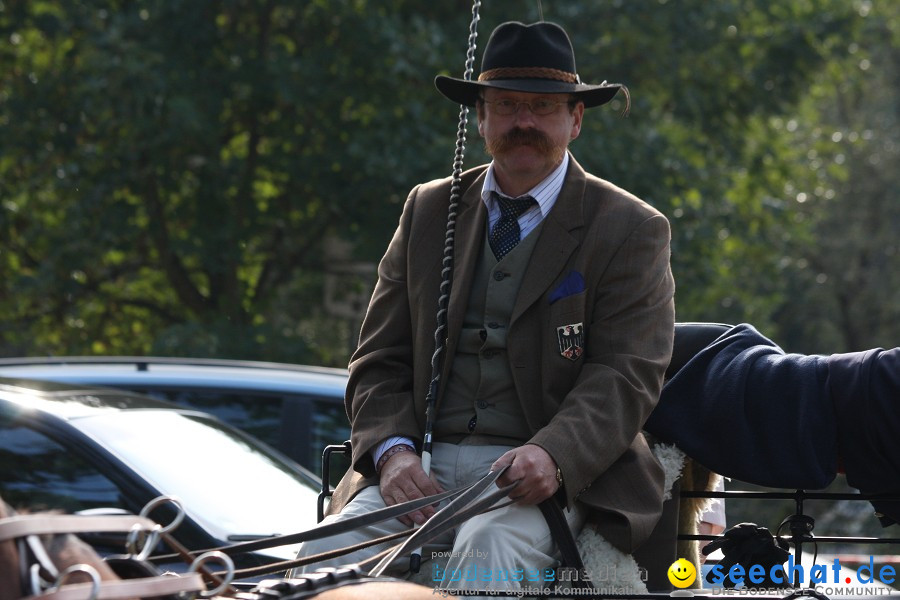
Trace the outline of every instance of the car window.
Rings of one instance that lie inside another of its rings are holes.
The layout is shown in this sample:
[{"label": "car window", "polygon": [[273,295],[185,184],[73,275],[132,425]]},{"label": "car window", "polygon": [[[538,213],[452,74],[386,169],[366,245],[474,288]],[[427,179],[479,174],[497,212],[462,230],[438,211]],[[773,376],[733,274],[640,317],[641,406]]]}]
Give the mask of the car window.
[{"label": "car window", "polygon": [[193,409],[211,414],[279,450],[317,475],[321,476],[321,463],[322,451],[326,445],[341,443],[349,438],[350,430],[342,399],[300,394],[279,395],[254,393],[243,391],[137,389],[137,391]]},{"label": "car window", "polygon": [[277,437],[282,409],[282,396],[273,395],[261,395],[223,391],[173,390],[149,390],[139,390],[149,395],[175,403],[188,408],[212,414],[227,423],[240,429],[261,440],[277,448]]},{"label": "car window", "polygon": [[0,494],[11,506],[33,510],[56,509],[69,512],[101,507],[120,507],[122,497],[117,487],[94,467],[42,433],[16,423],[0,415]]},{"label": "car window", "polygon": [[[305,456],[303,456],[303,463],[310,462],[313,466],[307,467],[321,477],[321,464],[323,451],[326,446],[332,444],[339,444],[350,438],[350,426],[343,405],[328,401],[311,400],[312,410],[308,413],[310,422],[308,438],[305,442]],[[349,459],[342,469],[340,475],[349,464]],[[297,422],[297,418],[291,421]]]},{"label": "car window", "polygon": [[[78,420],[77,426],[137,473],[152,487],[179,497],[193,519],[219,539],[229,539],[233,536],[261,536],[305,530],[315,524],[316,493],[298,467],[255,443],[251,438],[206,417],[167,410],[134,410],[99,414]],[[164,431],[165,443],[160,442]]]}]

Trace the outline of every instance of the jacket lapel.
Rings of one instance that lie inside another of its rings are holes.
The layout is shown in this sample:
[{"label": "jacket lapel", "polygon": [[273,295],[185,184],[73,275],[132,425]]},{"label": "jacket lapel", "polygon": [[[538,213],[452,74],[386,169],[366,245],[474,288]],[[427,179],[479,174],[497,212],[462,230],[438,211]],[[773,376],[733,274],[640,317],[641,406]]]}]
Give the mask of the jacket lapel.
[{"label": "jacket lapel", "polygon": [[510,324],[512,325],[525,310],[544,295],[563,270],[573,252],[578,248],[581,241],[572,233],[583,226],[583,197],[585,185],[585,172],[570,154],[570,161],[565,181],[556,203],[544,220],[540,234],[535,246],[512,312]]}]

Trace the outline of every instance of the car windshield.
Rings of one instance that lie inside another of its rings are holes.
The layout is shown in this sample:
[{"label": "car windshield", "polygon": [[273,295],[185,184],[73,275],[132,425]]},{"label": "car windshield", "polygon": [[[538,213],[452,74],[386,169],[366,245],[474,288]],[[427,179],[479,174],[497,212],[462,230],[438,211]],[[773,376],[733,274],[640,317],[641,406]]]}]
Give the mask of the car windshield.
[{"label": "car windshield", "polygon": [[220,539],[236,541],[249,537],[293,533],[313,527],[316,523],[316,493],[303,478],[297,467],[288,464],[262,446],[217,421],[202,416],[167,410],[133,410],[102,414],[76,419],[74,424],[102,444],[163,493],[179,497],[192,518]]}]

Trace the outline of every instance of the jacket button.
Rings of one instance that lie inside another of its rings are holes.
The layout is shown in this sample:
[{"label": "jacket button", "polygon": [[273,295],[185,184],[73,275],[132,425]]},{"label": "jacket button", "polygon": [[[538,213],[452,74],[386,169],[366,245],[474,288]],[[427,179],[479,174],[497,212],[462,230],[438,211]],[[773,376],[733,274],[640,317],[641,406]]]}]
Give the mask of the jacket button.
[{"label": "jacket button", "polygon": [[488,408],[488,404],[485,400],[481,400],[477,402],[477,404],[478,408],[483,409],[484,409]]},{"label": "jacket button", "polygon": [[497,281],[502,281],[506,276],[506,274],[502,272],[498,271],[494,273],[494,279]]},{"label": "jacket button", "polygon": [[495,329],[499,328],[500,326],[500,324],[496,322],[492,322],[488,323],[488,328]]}]

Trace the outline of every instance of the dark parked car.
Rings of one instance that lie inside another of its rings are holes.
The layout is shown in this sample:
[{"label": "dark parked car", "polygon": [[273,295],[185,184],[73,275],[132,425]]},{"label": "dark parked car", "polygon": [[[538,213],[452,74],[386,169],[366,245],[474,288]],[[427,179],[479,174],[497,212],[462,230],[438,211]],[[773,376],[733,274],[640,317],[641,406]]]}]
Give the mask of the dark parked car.
[{"label": "dark parked car", "polygon": [[[179,497],[186,512],[185,520],[173,533],[176,539],[189,548],[200,549],[308,529],[316,524],[316,479],[313,474],[264,444],[209,415],[141,395],[105,388],[80,388],[52,382],[0,379],[0,496],[13,507],[33,510],[58,509],[64,512],[139,513],[148,502],[164,494]],[[294,557],[296,548],[282,547],[243,557],[238,566],[262,564]],[[165,521],[155,513],[150,518]]]},{"label": "dark parked car", "polygon": [[204,359],[143,357],[57,357],[53,358],[0,358],[0,377],[14,377],[95,386],[111,386],[150,395],[187,407],[210,413],[276,448],[305,467],[319,475],[322,450],[327,444],[339,443],[349,438],[349,424],[342,404],[347,378],[347,370],[266,362]]}]

